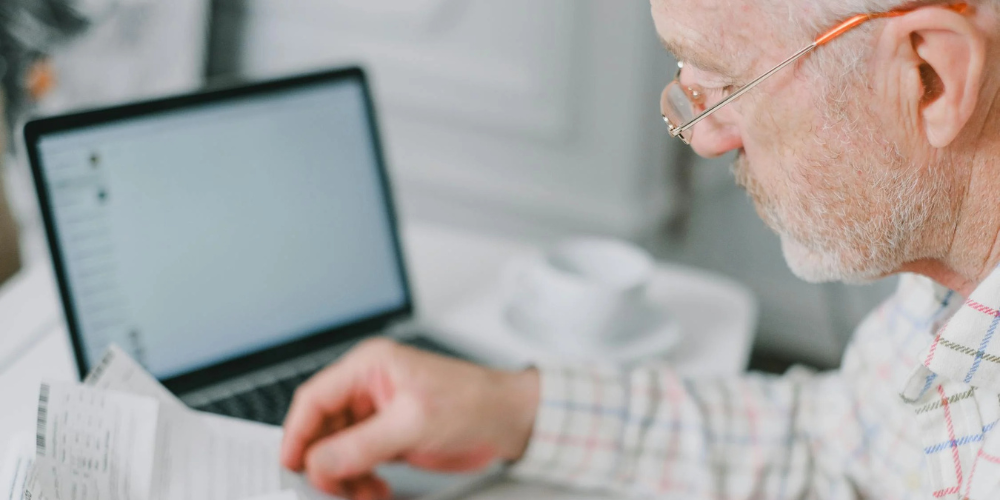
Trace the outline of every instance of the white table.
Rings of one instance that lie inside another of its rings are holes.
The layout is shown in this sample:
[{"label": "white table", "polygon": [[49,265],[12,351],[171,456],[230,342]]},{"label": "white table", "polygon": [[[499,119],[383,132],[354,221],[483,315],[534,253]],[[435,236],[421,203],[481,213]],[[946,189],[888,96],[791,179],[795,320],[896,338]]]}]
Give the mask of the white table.
[{"label": "white table", "polygon": [[[502,267],[512,260],[539,251],[536,246],[523,241],[431,225],[414,225],[404,235],[420,313],[431,322],[431,330],[438,339],[490,364],[512,367],[525,364],[537,358],[558,360],[559,356],[541,356],[532,350],[540,347],[533,343],[521,341],[513,335],[498,335],[496,331],[477,328],[473,309],[483,309],[482,302],[490,302],[490,296],[497,295]],[[757,323],[757,300],[744,286],[734,281],[702,270],[660,263],[649,292],[665,305],[681,330],[682,340],[665,358],[672,368],[686,375],[712,377],[738,374],[746,368]]]},{"label": "white table", "polygon": [[[38,384],[41,380],[66,381],[75,380],[71,351],[51,269],[45,257],[33,256],[30,267],[0,289],[0,447],[0,456],[14,433],[33,428]],[[711,274],[686,268],[666,266],[661,270],[669,276],[669,286],[662,293],[677,304],[672,309],[684,333],[699,333],[686,336],[666,360],[681,373],[704,376],[733,375],[745,369],[757,320],[756,303],[751,294],[738,284]],[[420,315],[431,323],[446,322],[458,304],[496,283],[501,268],[508,260],[538,250],[527,242],[428,224],[409,224],[404,231],[404,246]],[[474,356],[489,361],[491,353],[498,355],[497,364],[514,364],[531,359],[523,347],[470,331],[445,331],[439,340],[456,344]],[[527,496],[562,496],[558,491],[539,486],[507,484],[483,494],[482,498],[523,498]],[[705,325],[714,325],[706,332]]]}]

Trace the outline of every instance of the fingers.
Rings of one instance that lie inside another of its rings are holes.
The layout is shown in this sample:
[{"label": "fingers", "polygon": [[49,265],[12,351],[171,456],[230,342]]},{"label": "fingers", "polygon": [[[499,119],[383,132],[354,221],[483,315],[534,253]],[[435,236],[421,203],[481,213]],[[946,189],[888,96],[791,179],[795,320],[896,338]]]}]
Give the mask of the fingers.
[{"label": "fingers", "polygon": [[416,430],[421,423],[411,404],[403,400],[359,423],[342,431],[319,440],[308,449],[305,460],[306,473],[311,482],[318,487],[368,474],[379,464],[393,460],[410,449],[418,438]]},{"label": "fingers", "polygon": [[365,375],[368,370],[368,359],[378,363],[382,352],[393,349],[393,344],[385,341],[372,341],[364,344],[346,357],[343,362],[332,365],[316,375],[297,390],[284,424],[284,436],[280,453],[282,464],[290,470],[301,471],[304,466],[304,456],[307,449],[313,442],[331,432],[329,419],[335,415],[345,414],[344,410],[356,407],[364,414],[370,414],[373,410],[367,394],[371,388],[366,387]]},{"label": "fingers", "polygon": [[341,410],[347,405],[353,391],[353,377],[343,366],[335,365],[328,368],[324,372],[329,374],[321,385],[312,380],[301,386],[296,392],[284,424],[284,435],[281,448],[281,463],[290,470],[301,471],[304,465],[303,458],[306,449],[312,442],[334,429],[328,429],[334,415],[343,414]]},{"label": "fingers", "polygon": [[353,500],[389,500],[391,497],[391,490],[388,484],[380,478],[374,475],[368,475],[358,479],[344,482],[344,491],[343,495]]}]

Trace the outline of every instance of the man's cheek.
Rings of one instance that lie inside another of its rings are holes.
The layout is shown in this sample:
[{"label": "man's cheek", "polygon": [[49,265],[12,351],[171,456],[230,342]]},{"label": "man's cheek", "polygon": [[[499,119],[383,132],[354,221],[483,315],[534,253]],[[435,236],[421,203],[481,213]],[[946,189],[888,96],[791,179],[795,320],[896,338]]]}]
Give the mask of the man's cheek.
[{"label": "man's cheek", "polygon": [[784,158],[793,157],[809,147],[814,142],[817,131],[817,118],[812,106],[798,106],[790,108],[780,107],[789,103],[810,103],[810,96],[799,96],[789,95],[779,100],[753,101],[746,109],[750,118],[746,124],[746,135],[763,149],[771,151],[773,155]]},{"label": "man's cheek", "polygon": [[743,147],[738,153],[734,165],[734,173],[737,173],[738,180],[745,181],[759,178],[758,170],[763,166],[768,164],[772,159],[773,152],[764,147],[757,141],[748,138]]}]

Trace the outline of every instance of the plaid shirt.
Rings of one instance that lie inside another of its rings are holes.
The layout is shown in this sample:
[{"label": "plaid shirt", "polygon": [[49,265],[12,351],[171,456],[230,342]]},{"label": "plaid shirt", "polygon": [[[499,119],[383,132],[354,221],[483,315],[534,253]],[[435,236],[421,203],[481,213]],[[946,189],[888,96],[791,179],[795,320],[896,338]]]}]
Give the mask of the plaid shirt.
[{"label": "plaid shirt", "polygon": [[966,300],[922,277],[903,275],[898,291],[860,325],[837,373],[816,374],[795,368],[783,377],[752,375],[733,379],[693,380],[676,375],[666,366],[651,366],[627,371],[599,368],[542,368],[542,398],[534,433],[524,459],[512,469],[518,477],[650,497],[697,499],[942,499],[1000,500],[1000,431],[995,430],[1000,416],[1000,340],[992,341],[1000,319],[1000,270],[996,271]]}]

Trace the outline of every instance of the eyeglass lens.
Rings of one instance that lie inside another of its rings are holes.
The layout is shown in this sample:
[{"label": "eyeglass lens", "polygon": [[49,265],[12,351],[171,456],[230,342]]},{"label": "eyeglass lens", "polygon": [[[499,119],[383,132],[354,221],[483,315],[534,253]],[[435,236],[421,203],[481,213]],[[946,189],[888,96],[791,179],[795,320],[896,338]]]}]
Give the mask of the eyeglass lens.
[{"label": "eyeglass lens", "polygon": [[[695,118],[695,107],[687,93],[678,81],[673,81],[664,90],[661,97],[661,111],[664,117],[672,127],[681,127]],[[689,129],[681,134],[684,140],[690,141],[693,135],[693,129]]]}]

